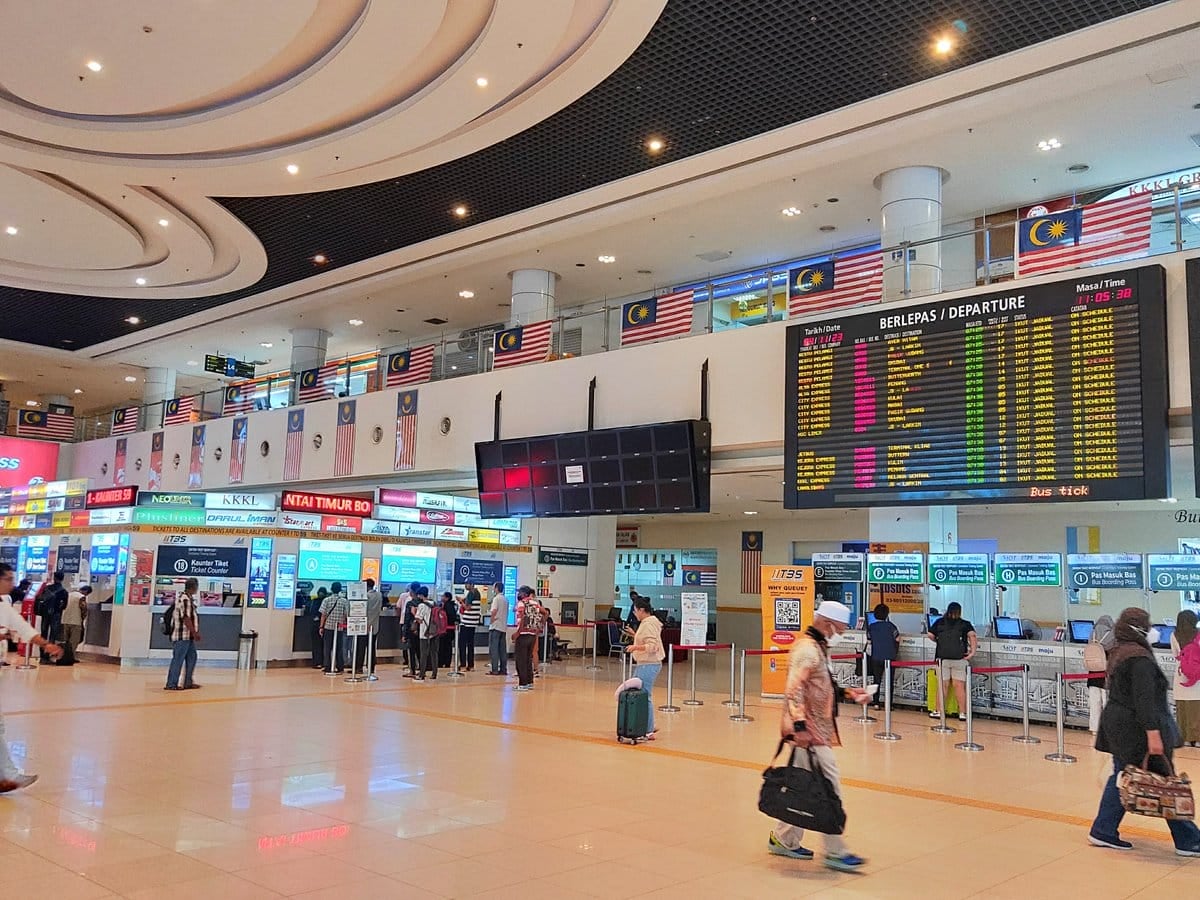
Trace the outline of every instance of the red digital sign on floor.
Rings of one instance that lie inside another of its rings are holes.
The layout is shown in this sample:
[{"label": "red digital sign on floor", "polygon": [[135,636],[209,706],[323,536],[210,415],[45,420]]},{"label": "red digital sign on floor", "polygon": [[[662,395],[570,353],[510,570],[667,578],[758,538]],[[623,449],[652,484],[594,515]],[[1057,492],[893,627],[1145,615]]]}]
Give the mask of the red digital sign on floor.
[{"label": "red digital sign on floor", "polygon": [[0,488],[9,488],[54,481],[57,475],[59,448],[58,444],[48,441],[30,440],[8,437],[0,437]]}]

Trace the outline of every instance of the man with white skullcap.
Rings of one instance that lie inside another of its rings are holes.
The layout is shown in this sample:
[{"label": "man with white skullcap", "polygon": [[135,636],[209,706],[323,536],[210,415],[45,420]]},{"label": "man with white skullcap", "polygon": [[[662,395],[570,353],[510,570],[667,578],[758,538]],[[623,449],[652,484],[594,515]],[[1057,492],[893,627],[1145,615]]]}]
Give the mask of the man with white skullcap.
[{"label": "man with white skullcap", "polygon": [[[865,704],[870,696],[866,691],[854,688],[843,691],[833,679],[829,661],[828,639],[847,631],[852,611],[844,604],[834,601],[824,601],[818,606],[812,623],[798,639],[789,657],[789,667],[781,729],[782,736],[798,747],[811,749],[821,770],[841,797],[839,772],[832,748],[840,745],[836,721],[838,701],[842,692],[856,703]],[[813,860],[814,852],[802,846],[804,829],[778,820],[769,838],[769,851],[773,854],[801,860]],[[824,866],[839,871],[852,872],[861,870],[866,861],[849,851],[841,835],[825,835]],[[793,765],[808,768],[808,753],[796,753]]]}]

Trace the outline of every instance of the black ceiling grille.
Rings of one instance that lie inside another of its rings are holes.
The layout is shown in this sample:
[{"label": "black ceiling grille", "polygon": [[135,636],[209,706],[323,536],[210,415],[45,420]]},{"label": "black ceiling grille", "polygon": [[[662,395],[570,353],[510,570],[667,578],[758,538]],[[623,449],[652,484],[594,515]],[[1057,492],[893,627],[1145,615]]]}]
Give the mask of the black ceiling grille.
[{"label": "black ceiling grille", "polygon": [[[672,0],[643,43],[617,71],[585,96],[528,130],[472,155],[397,179],[321,193],[219,200],[254,231],[266,249],[269,268],[256,285],[228,294],[180,301],[111,300],[0,287],[0,319],[6,339],[64,348],[63,336],[75,338],[74,350],[128,334],[125,317],[135,315],[152,327],[314,275],[313,254],[323,253],[330,259],[322,271],[358,262],[465,227],[522,210],[859,102],[957,68],[992,58],[1126,14],[1153,7],[1168,0],[914,0],[883,2],[860,0]],[[953,32],[961,43],[950,61],[937,61],[929,51],[933,34]],[[649,156],[643,144],[649,135],[660,135],[668,142],[662,154]],[[451,213],[457,203],[466,203],[471,214],[460,220]],[[967,24],[965,35],[951,30],[956,19]]]}]

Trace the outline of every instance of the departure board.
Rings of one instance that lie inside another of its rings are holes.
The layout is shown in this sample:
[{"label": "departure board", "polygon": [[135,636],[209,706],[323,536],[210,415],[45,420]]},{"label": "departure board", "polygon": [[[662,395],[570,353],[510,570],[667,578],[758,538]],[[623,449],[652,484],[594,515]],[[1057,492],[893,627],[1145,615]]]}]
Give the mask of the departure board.
[{"label": "departure board", "polygon": [[1138,499],[1167,495],[1167,424],[1164,269],[1156,265],[1036,285],[1012,284],[1006,290],[793,325],[787,331],[787,400],[785,438],[785,508]]}]

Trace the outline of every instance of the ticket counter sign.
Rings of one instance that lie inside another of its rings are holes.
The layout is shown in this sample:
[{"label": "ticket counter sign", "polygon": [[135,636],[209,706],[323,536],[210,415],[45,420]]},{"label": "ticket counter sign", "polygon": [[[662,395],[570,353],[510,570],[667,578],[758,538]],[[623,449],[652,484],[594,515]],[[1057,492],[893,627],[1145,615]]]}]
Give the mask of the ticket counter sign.
[{"label": "ticket counter sign", "polygon": [[786,688],[788,652],[793,648],[802,631],[812,623],[814,610],[815,582],[813,566],[779,566],[767,565],[761,567],[761,596],[762,648],[780,652],[776,655],[761,656],[761,692],[763,696],[780,697]]},{"label": "ticket counter sign", "polygon": [[996,584],[1003,586],[1037,586],[1058,587],[1062,585],[1062,564],[1061,555],[1054,553],[996,553],[994,557],[994,567]]},{"label": "ticket counter sign", "polygon": [[1068,586],[1074,589],[1119,588],[1142,589],[1144,585],[1143,562],[1141,554],[1067,554]]},{"label": "ticket counter sign", "polygon": [[860,583],[864,581],[865,569],[865,555],[860,553],[813,553],[812,560],[815,581],[824,582],[843,582]]},{"label": "ticket counter sign", "polygon": [[924,583],[924,556],[919,553],[872,553],[867,556],[868,581],[875,584],[894,584],[915,585]]},{"label": "ticket counter sign", "polygon": [[987,554],[950,554],[932,553],[928,555],[927,582],[932,585],[986,585],[988,581],[989,558]]},{"label": "ticket counter sign", "polygon": [[1149,586],[1153,590],[1200,591],[1200,556],[1189,554],[1148,554],[1147,559]]}]

